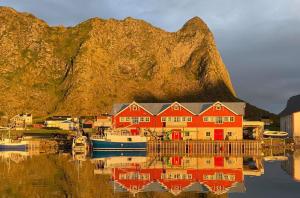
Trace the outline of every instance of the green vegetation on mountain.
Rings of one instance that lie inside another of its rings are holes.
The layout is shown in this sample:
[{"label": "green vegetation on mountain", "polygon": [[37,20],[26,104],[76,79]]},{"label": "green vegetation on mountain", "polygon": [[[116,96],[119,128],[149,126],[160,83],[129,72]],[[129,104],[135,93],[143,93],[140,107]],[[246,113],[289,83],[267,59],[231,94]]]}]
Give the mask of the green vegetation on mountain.
[{"label": "green vegetation on mountain", "polygon": [[198,17],[190,19],[178,32],[167,32],[141,20],[130,18],[122,20],[92,18],[73,27],[51,27],[41,20],[28,13],[21,13],[6,7],[0,7],[0,110],[10,115],[22,112],[29,112],[39,116],[54,114],[88,115],[109,112],[113,103],[121,102],[140,101],[144,102],[167,101],[232,101],[237,100],[236,95],[227,70],[216,47],[212,33],[204,22]]}]

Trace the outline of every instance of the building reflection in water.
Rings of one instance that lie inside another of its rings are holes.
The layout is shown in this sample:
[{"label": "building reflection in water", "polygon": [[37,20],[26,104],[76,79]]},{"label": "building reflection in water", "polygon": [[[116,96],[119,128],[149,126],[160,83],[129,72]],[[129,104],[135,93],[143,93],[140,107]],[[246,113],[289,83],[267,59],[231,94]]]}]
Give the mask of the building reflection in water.
[{"label": "building reflection in water", "polygon": [[294,180],[300,182],[300,150],[296,150],[292,153],[288,153],[288,160],[281,163],[281,165],[282,169],[286,171]]},{"label": "building reflection in water", "polygon": [[[84,155],[76,155],[72,158],[69,153],[60,154],[32,153],[24,151],[0,151],[0,165],[2,185],[0,189],[0,194],[9,191],[19,193],[25,196],[34,193],[37,195],[41,193],[56,194],[61,195],[66,194],[75,197],[93,197],[102,193],[106,197],[122,196],[123,193],[134,195],[138,193],[147,196],[152,196],[152,193],[164,193],[168,197],[172,195],[179,195],[199,193],[205,197],[212,194],[226,196],[230,193],[238,192],[242,193],[246,192],[245,180],[245,176],[260,176],[264,174],[263,159],[266,161],[281,161],[281,167],[296,180],[300,182],[300,150],[293,153],[284,153],[265,152],[265,156],[218,156],[214,155],[198,156],[147,156],[145,152],[96,152],[92,153],[91,157]],[[287,161],[285,155],[289,156]],[[79,167],[77,162],[81,162]]]},{"label": "building reflection in water", "polygon": [[259,176],[265,172],[260,157],[227,156],[229,157],[217,156],[188,157],[180,156],[168,156],[146,157],[144,152],[129,152],[109,153],[108,152],[93,152],[92,162],[95,166],[94,174],[107,174],[112,176],[112,185],[115,192],[129,192],[133,194],[141,192],[169,192],[176,196],[184,192],[188,192],[207,193],[211,192],[218,195],[227,193],[240,192],[245,192],[244,179],[244,175]]}]

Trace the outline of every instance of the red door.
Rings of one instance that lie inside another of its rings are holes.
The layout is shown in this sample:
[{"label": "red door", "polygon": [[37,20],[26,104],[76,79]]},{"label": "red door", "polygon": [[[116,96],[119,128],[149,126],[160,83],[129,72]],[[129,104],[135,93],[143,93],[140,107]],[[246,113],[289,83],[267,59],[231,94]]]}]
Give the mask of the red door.
[{"label": "red door", "polygon": [[179,130],[175,129],[177,130],[172,130],[172,140],[180,140],[181,138],[181,130]]},{"label": "red door", "polygon": [[214,129],[214,140],[224,140],[224,130],[222,129]]},{"label": "red door", "polygon": [[224,167],[224,157],[220,156],[215,156],[214,159],[214,163],[215,167]]},{"label": "red door", "polygon": [[181,165],[182,157],[177,156],[173,156],[172,159],[172,165],[178,166]]},{"label": "red door", "polygon": [[137,127],[136,129],[131,129],[130,131],[132,136],[133,135],[139,135],[139,129]]}]

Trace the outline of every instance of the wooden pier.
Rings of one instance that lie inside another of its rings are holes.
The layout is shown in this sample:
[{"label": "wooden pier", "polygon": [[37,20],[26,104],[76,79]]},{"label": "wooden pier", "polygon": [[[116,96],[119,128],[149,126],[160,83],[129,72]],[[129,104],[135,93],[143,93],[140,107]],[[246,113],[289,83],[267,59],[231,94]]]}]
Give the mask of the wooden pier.
[{"label": "wooden pier", "polygon": [[149,141],[147,144],[147,152],[149,156],[166,155],[185,155],[189,156],[200,155],[198,156],[205,155],[212,155],[229,156],[227,155],[236,156],[262,156],[262,146],[261,141],[255,140],[236,140],[234,141]]},{"label": "wooden pier", "polygon": [[32,140],[28,141],[28,151],[32,153],[51,153],[56,153],[54,152],[58,151],[58,146],[59,146],[57,141],[53,140],[46,140],[40,139],[42,140]]}]

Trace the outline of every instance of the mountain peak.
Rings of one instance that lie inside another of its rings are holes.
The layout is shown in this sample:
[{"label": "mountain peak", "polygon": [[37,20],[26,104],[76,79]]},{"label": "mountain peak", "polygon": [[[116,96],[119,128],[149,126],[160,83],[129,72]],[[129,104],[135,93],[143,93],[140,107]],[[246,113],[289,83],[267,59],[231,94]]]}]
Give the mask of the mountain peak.
[{"label": "mountain peak", "polygon": [[207,25],[200,17],[196,16],[192,18],[187,21],[180,30],[181,31],[194,31],[192,32],[197,31],[209,31],[209,29]]}]

